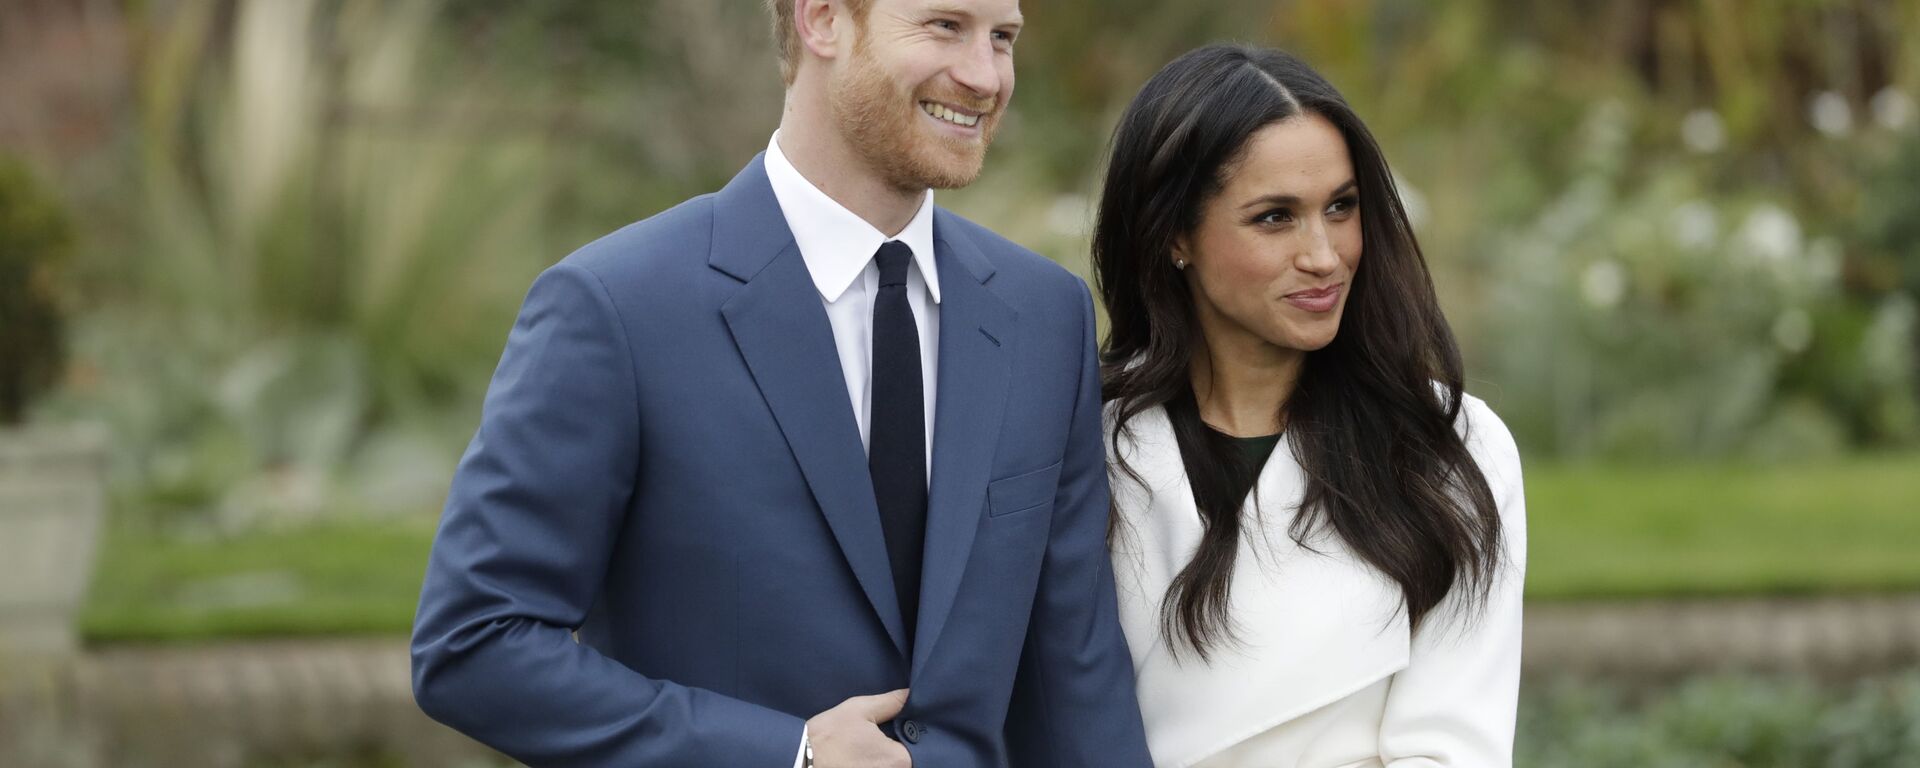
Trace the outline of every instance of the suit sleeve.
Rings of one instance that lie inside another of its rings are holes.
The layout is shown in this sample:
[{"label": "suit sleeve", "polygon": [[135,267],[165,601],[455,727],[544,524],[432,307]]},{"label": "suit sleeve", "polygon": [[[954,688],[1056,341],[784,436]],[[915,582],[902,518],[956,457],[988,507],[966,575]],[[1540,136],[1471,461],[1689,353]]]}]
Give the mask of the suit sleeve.
[{"label": "suit sleeve", "polygon": [[624,327],[604,286],[587,268],[564,262],[544,272],[528,293],[486,397],[481,425],[457,470],[430,557],[411,643],[415,697],[426,714],[520,761],[536,766],[784,766],[791,765],[804,723],[798,718],[709,691],[646,677],[572,639],[594,601],[634,486],[640,456],[637,384]]},{"label": "suit sleeve", "polygon": [[1500,513],[1505,553],[1485,610],[1476,617],[1463,610],[1456,594],[1441,602],[1413,638],[1408,667],[1393,677],[1381,726],[1380,753],[1387,768],[1508,768],[1512,766],[1522,641],[1522,598],[1526,557],[1526,515],[1519,456],[1511,435],[1489,408],[1472,399],[1462,409],[1468,421],[1468,443],[1491,487]]},{"label": "suit sleeve", "polygon": [[1091,299],[1083,282],[1074,285],[1081,308],[1080,374],[1052,523],[1007,725],[1011,765],[1040,768],[1126,768],[1151,766],[1136,695],[1131,657],[1119,622],[1113,574],[1105,540],[1109,509],[1109,493],[1103,445],[1099,377],[1095,354],[1095,326]]}]

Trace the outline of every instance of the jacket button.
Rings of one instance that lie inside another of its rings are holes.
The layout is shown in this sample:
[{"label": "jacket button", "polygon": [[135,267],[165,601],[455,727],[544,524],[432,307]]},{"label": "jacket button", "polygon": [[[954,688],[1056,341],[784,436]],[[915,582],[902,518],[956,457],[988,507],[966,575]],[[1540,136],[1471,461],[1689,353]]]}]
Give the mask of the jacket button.
[{"label": "jacket button", "polygon": [[901,735],[908,743],[918,743],[925,734],[925,729],[921,724],[914,720],[905,720],[900,727]]}]

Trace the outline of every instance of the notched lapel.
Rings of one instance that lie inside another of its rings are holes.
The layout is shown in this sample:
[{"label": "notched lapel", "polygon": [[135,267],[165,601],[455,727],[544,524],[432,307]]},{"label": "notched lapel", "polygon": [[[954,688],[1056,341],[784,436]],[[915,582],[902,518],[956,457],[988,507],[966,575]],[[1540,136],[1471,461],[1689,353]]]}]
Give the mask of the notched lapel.
[{"label": "notched lapel", "polygon": [[904,633],[867,464],[842,374],[829,320],[766,179],[762,160],[757,158],[716,199],[713,267],[746,282],[721,307],[722,315],[859,584],[898,650],[905,652]]},{"label": "notched lapel", "polygon": [[943,294],[940,309],[939,367],[927,533],[923,563],[923,582],[912,670],[917,675],[934,649],[954,604],[984,513],[987,486],[995,447],[1001,427],[1009,375],[1009,349],[1017,319],[1016,313],[988,287],[994,267],[945,211],[935,210],[936,261]]}]

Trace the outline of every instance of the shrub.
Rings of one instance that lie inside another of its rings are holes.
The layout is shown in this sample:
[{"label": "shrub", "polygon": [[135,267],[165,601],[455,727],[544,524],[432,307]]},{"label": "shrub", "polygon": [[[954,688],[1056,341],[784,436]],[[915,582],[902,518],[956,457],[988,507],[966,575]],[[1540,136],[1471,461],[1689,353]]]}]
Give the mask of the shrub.
[{"label": "shrub", "polygon": [[0,155],[0,361],[6,361],[0,367],[0,424],[14,424],[24,420],[29,404],[54,384],[64,363],[64,336],[59,275],[73,245],[71,230],[61,206],[40,188],[30,172],[19,161]]}]

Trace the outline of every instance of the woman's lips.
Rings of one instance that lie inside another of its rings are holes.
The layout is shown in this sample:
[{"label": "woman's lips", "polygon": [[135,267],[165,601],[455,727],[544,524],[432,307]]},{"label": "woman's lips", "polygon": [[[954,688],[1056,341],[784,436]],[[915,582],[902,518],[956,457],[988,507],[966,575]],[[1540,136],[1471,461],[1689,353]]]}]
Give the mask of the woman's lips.
[{"label": "woman's lips", "polygon": [[1338,284],[1321,288],[1294,292],[1285,296],[1284,301],[1308,312],[1319,313],[1330,312],[1338,306],[1342,286]]}]

